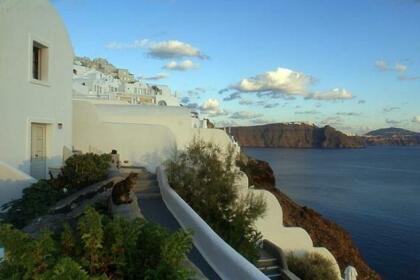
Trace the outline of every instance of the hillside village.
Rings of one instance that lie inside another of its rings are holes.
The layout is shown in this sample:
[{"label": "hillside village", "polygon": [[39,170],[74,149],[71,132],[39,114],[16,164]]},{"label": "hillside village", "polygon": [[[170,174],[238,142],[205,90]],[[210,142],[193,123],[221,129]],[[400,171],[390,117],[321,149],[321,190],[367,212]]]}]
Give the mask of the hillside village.
[{"label": "hillside village", "polygon": [[[300,279],[288,269],[282,251],[299,255],[316,253],[331,262],[336,280],[340,279],[345,267],[340,268],[335,258],[326,248],[314,246],[310,236],[303,228],[284,227],[282,208],[275,196],[268,191],[255,189],[250,185],[247,175],[234,164],[230,167],[238,175],[234,182],[242,198],[253,194],[262,197],[267,205],[265,215],[257,220],[254,225],[275,256],[258,260],[269,264],[257,266],[248,261],[216,234],[213,230],[169,185],[164,163],[171,159],[174,151],[185,151],[196,138],[211,144],[224,154],[231,150],[235,158],[240,156],[240,147],[233,138],[221,129],[208,128],[207,121],[188,108],[180,106],[177,95],[166,86],[149,84],[137,79],[127,69],[119,69],[104,61],[76,58],[65,26],[58,13],[48,0],[16,1],[0,1],[0,33],[2,37],[0,44],[0,138],[0,205],[22,198],[33,185],[59,179],[69,159],[75,156],[110,155],[113,160],[109,176],[60,200],[60,207],[53,205],[49,213],[74,213],[74,207],[84,207],[83,199],[101,192],[110,194],[106,186],[114,185],[127,179],[130,172],[138,174],[138,192],[130,192],[134,199],[128,199],[122,203],[146,213],[146,205],[154,204],[152,213],[165,212],[185,230],[192,229],[194,247],[211,270],[221,279]],[[40,227],[43,221],[54,218],[37,217],[31,224],[32,228]],[[6,246],[5,261],[9,252]],[[63,189],[64,194],[71,179]],[[145,179],[150,185],[144,187]],[[79,215],[84,211],[77,209]],[[150,183],[145,177],[152,178]]]}]

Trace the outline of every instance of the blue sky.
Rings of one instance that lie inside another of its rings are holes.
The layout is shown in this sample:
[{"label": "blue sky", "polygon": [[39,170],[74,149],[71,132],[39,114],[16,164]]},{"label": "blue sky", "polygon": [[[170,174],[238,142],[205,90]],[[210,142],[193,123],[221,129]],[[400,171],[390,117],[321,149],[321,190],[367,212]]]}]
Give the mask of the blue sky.
[{"label": "blue sky", "polygon": [[119,68],[127,68],[136,75],[155,83],[166,84],[178,92],[185,104],[195,108],[218,124],[245,125],[272,122],[307,121],[321,125],[330,124],[347,132],[362,133],[371,129],[394,126],[420,131],[420,0],[357,0],[349,1],[311,0],[208,1],[180,0],[109,1],[87,0],[54,0],[54,4],[61,15],[68,29],[77,56],[104,57]]}]

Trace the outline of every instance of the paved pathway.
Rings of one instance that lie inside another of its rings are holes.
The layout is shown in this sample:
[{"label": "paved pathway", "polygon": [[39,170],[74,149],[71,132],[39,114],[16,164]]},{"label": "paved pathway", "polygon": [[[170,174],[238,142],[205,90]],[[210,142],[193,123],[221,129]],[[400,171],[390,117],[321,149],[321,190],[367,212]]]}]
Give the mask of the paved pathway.
[{"label": "paved pathway", "polygon": [[[129,168],[120,170],[124,173],[129,172],[134,172],[138,173],[138,179],[134,187],[134,190],[138,197],[138,202],[142,213],[146,220],[153,222],[162,226],[173,232],[182,228],[167,208],[161,197],[155,174],[150,173],[143,169]],[[205,277],[211,280],[218,280],[220,278],[209,265],[199,252],[194,246],[188,255],[188,259],[203,273]]]}]

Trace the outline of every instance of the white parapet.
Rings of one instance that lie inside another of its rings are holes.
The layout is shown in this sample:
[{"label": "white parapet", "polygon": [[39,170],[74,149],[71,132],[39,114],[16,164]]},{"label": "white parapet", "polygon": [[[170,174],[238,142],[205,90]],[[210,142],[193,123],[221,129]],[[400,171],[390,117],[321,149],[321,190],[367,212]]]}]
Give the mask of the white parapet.
[{"label": "white parapet", "polygon": [[12,200],[22,198],[22,190],[26,188],[37,181],[34,178],[19,170],[1,161],[0,162],[0,208],[4,204]]},{"label": "white parapet", "polygon": [[158,167],[157,170],[158,181],[163,200],[170,211],[184,229],[193,229],[193,241],[195,246],[207,262],[222,279],[233,279],[254,280],[263,279],[267,280],[270,279],[237,252],[213,231],[210,227],[168,184],[166,173],[163,167]]}]

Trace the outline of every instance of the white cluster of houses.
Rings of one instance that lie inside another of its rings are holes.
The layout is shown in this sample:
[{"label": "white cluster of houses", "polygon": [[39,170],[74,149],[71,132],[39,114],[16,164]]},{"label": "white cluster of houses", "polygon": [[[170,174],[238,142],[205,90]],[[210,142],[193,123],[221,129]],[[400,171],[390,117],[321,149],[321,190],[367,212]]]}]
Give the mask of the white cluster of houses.
[{"label": "white cluster of houses", "polygon": [[176,93],[173,94],[168,86],[164,85],[152,85],[135,79],[133,74],[129,73],[127,69],[118,69],[114,75],[104,73],[95,69],[87,67],[81,65],[80,61],[75,61],[73,68],[73,97],[80,99],[91,99],[118,100],[126,103],[133,104],[158,105],[163,106],[181,106]]}]

